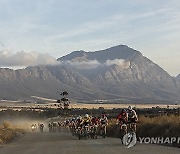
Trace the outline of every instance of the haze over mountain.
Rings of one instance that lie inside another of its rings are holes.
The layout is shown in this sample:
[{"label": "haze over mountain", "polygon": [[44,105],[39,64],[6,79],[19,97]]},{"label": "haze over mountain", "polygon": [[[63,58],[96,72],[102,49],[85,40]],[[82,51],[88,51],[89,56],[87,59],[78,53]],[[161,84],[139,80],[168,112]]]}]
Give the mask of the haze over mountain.
[{"label": "haze over mountain", "polygon": [[124,45],[120,45],[106,49],[93,52],[75,51],[65,56],[58,58],[59,65],[40,66],[28,67],[25,69],[20,70],[0,69],[0,98],[7,99],[31,99],[31,96],[38,96],[57,99],[59,96],[58,94],[63,90],[67,90],[70,94],[70,98],[78,100],[85,100],[89,101],[96,100],[112,100],[112,102],[152,102],[169,102],[173,103],[176,101],[180,100],[179,94],[180,86],[178,79],[180,77],[174,78],[172,77],[159,66],[147,58],[143,56],[140,52],[128,47]]}]

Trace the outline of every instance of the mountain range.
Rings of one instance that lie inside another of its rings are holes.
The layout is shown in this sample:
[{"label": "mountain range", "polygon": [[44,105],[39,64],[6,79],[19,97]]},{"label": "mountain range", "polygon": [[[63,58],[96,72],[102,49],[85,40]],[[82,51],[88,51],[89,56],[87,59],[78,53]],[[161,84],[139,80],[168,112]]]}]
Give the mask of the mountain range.
[{"label": "mountain range", "polygon": [[176,77],[171,76],[159,66],[143,55],[138,51],[131,48],[125,45],[119,45],[107,49],[93,52],[75,51],[65,56],[58,58],[59,65],[52,65],[28,67],[24,69],[14,70],[6,68],[0,68],[0,99],[9,99],[13,100],[22,99],[32,99],[32,96],[36,96],[57,99],[60,97],[60,93],[64,90],[68,90],[70,99],[81,101],[88,101],[90,102],[99,100],[103,101],[119,103],[153,103],[160,102],[171,103],[180,102],[180,74]]}]

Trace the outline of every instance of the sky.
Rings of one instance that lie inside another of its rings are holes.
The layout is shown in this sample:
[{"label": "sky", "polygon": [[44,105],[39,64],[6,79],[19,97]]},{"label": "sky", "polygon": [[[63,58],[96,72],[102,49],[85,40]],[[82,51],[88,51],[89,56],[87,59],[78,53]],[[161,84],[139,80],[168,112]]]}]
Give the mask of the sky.
[{"label": "sky", "polygon": [[[22,60],[19,65],[18,57],[25,58],[24,62],[30,60],[36,64],[40,57],[43,57],[42,63],[54,63],[55,58],[63,56],[73,51],[81,50],[90,51],[94,51],[107,48],[121,44],[127,45],[139,51],[144,55],[159,65],[171,75],[175,76],[180,73],[180,0],[95,0],[14,0],[0,0],[0,67],[7,66],[21,66]],[[12,63],[11,62],[16,56],[16,61]]]}]

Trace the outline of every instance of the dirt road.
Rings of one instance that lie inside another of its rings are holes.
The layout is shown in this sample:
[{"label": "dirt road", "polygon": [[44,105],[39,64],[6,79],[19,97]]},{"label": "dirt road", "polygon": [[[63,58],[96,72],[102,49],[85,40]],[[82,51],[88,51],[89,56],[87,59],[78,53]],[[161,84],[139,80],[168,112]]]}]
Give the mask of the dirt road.
[{"label": "dirt road", "polygon": [[75,137],[71,136],[70,134],[50,133],[30,133],[28,134],[27,134],[23,137],[9,144],[0,147],[0,154],[114,154],[112,153],[118,154],[122,153],[127,154],[132,154],[130,153],[137,154],[178,154],[180,153],[180,149],[161,146],[155,145],[146,145],[137,143],[135,146],[129,149],[124,148],[119,139],[115,138],[110,138],[102,139],[100,136],[98,139],[94,140],[90,139],[84,140],[80,140],[80,141]]}]

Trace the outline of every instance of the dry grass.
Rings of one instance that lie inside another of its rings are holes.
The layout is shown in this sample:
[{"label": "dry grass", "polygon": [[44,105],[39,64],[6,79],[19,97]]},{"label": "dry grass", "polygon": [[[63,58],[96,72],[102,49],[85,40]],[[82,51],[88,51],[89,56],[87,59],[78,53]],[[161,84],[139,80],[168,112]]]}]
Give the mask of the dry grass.
[{"label": "dry grass", "polygon": [[0,144],[6,143],[11,141],[16,137],[21,135],[24,134],[25,131],[22,129],[18,128],[14,126],[9,122],[5,121],[7,122],[3,122],[0,126]]},{"label": "dry grass", "polygon": [[140,119],[140,123],[138,125],[138,131],[137,129],[138,136],[144,137],[148,136],[149,137],[179,137],[180,135],[180,116],[177,116],[172,115],[168,116],[162,116],[151,118],[142,116],[138,119]]},{"label": "dry grass", "polygon": [[[180,137],[180,116],[170,115],[169,116],[165,115],[164,116],[152,117],[153,118],[142,116],[139,117],[139,122],[137,125],[137,137],[175,137]],[[118,137],[118,128],[116,124],[116,120],[115,119],[111,119],[109,122],[108,128],[107,131],[107,135],[111,137]],[[180,143],[173,143],[171,144],[165,144],[168,146],[180,147]]]},{"label": "dry grass", "polygon": [[[139,118],[139,122],[137,125],[137,135],[141,137],[180,137],[180,116],[177,116],[171,115],[169,116],[160,116],[151,118],[143,116],[140,116]],[[118,128],[116,125],[116,121],[117,120],[113,119],[109,121],[108,130],[108,136],[117,137],[117,134]]]},{"label": "dry grass", "polygon": [[147,124],[154,124],[161,125],[165,124],[178,125],[180,124],[180,116],[170,115],[169,116],[165,115],[164,116],[160,116],[151,118],[143,116],[141,116],[139,117],[140,121],[140,123]]}]

